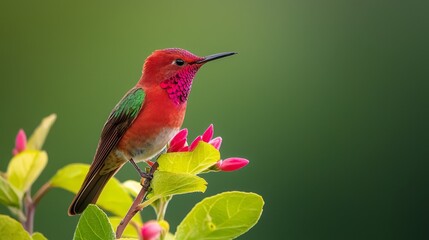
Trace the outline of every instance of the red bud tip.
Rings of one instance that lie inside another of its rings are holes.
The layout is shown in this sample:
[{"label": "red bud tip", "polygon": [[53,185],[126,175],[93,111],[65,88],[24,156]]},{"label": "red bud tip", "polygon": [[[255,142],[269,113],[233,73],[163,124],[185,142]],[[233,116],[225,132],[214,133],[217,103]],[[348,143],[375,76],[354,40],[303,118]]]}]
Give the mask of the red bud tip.
[{"label": "red bud tip", "polygon": [[167,152],[177,152],[181,149],[186,145],[186,138],[179,141],[174,142],[176,143],[170,145]]},{"label": "red bud tip", "polygon": [[184,128],[185,129],[181,129],[172,139],[171,138],[170,145],[174,145],[176,141],[177,142],[187,138],[188,133],[188,129]]},{"label": "red bud tip", "polygon": [[207,143],[212,139],[214,133],[214,129],[213,124],[210,124],[208,128],[205,131],[202,136],[202,140]]},{"label": "red bud tip", "polygon": [[158,222],[154,220],[152,220],[147,222],[146,222],[141,229],[141,233],[143,240],[155,240],[159,239],[162,229],[162,228]]},{"label": "red bud tip", "polygon": [[218,150],[220,149],[222,143],[222,139],[221,137],[217,137],[209,141],[209,145],[210,144]]},{"label": "red bud tip", "polygon": [[228,158],[224,160],[222,160],[217,163],[217,168],[218,166],[219,170],[227,172],[228,171],[235,171],[240,169],[247,165],[249,162],[249,160],[242,158],[234,157],[236,158]]},{"label": "red bud tip", "polygon": [[189,146],[184,146],[184,147],[178,150],[178,152],[186,152],[190,151]]},{"label": "red bud tip", "polygon": [[15,148],[13,150],[13,155],[15,155],[25,150],[27,142],[27,138],[25,133],[23,129],[20,129],[16,137],[15,144]]},{"label": "red bud tip", "polygon": [[185,146],[186,144],[188,132],[189,131],[185,128],[181,130],[171,139],[167,152],[177,152]]},{"label": "red bud tip", "polygon": [[155,163],[149,160],[147,160],[146,162],[151,168],[154,164]]},{"label": "red bud tip", "polygon": [[191,144],[189,148],[189,152],[190,151],[194,150],[200,141],[202,140],[202,136],[197,136],[193,142]]}]

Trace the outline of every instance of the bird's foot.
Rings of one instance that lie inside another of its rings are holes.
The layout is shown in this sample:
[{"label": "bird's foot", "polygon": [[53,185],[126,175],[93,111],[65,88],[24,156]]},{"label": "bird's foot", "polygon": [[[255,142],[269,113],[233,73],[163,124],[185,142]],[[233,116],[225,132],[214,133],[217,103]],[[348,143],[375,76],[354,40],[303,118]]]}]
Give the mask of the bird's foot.
[{"label": "bird's foot", "polygon": [[153,179],[153,174],[149,173],[142,173],[140,183],[143,187],[145,183],[145,182],[150,181]]},{"label": "bird's foot", "polygon": [[154,173],[157,169],[158,168],[158,164],[159,163],[155,162],[148,171],[149,172],[144,173],[144,177],[142,174],[141,182],[140,183],[145,190],[148,191],[150,184],[153,178]]}]

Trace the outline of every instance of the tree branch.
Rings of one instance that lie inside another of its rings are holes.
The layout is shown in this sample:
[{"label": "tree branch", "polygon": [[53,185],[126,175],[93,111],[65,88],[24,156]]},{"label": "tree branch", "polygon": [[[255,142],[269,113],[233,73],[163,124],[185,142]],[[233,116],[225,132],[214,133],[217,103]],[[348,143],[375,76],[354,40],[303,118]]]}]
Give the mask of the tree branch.
[{"label": "tree branch", "polygon": [[[124,218],[117,227],[116,236],[117,239],[121,238],[122,235],[125,228],[137,212],[139,212],[143,208],[139,208],[139,204],[144,200],[145,195],[146,195],[150,185],[150,183],[152,179],[150,178],[146,178],[144,182],[143,186]],[[158,168],[158,164],[156,161],[150,169],[149,175],[152,176],[157,169]]]},{"label": "tree branch", "polygon": [[30,235],[33,233],[35,209],[37,205],[41,199],[51,187],[50,182],[47,182],[42,186],[32,198],[30,194],[31,191],[29,190],[26,192],[24,201],[25,211],[25,216],[26,218],[24,223],[23,224],[24,228]]}]

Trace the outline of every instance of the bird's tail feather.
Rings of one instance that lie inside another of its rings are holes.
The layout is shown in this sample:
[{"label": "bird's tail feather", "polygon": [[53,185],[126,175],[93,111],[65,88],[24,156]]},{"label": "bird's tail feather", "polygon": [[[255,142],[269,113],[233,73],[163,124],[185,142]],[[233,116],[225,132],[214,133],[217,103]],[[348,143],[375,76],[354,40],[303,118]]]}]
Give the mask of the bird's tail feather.
[{"label": "bird's tail feather", "polygon": [[[82,213],[89,204],[96,202],[103,189],[107,183],[110,178],[118,171],[120,167],[107,173],[103,175],[99,175],[99,170],[88,174],[81,188],[73,200],[69,208],[68,215],[74,215]],[[92,170],[90,168],[90,173]]]}]

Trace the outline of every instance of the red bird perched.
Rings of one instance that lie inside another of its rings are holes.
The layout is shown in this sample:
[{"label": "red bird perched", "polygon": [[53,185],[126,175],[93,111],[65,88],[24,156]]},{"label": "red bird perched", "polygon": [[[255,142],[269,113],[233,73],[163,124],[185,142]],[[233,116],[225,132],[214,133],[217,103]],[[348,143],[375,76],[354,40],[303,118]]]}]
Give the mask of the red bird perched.
[{"label": "red bird perched", "polygon": [[231,52],[220,53],[204,57],[199,57],[184,49],[173,48],[154,51],[145,61],[141,77],[136,86],[129,90],[112,111],[104,126],[94,158],[88,173],[80,189],[69,208],[69,215],[80,214],[91,203],[95,203],[108,180],[128,161],[135,162],[148,160],[154,157],[162,151],[169,141],[180,129],[184,119],[187,102],[194,76],[202,65],[210,61],[235,54]]}]

